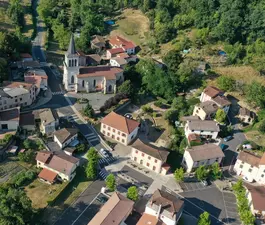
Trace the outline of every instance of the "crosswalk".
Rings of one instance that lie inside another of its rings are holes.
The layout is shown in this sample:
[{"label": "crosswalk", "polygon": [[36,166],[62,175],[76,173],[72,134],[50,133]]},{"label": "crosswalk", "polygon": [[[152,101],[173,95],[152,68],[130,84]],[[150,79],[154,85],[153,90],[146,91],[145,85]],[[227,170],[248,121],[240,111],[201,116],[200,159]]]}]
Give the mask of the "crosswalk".
[{"label": "crosswalk", "polygon": [[73,122],[75,122],[79,120],[79,117],[75,114],[72,115],[68,117],[68,121]]},{"label": "crosswalk", "polygon": [[64,95],[66,93],[63,91],[60,91],[56,92],[52,92],[52,95]]},{"label": "crosswalk", "polygon": [[99,139],[97,135],[93,132],[93,133],[86,134],[85,137],[89,142],[98,141],[99,141]]},{"label": "crosswalk", "polygon": [[105,165],[106,164],[107,165],[115,161],[117,159],[111,156],[110,157],[104,158],[99,159],[99,164],[101,165]]},{"label": "crosswalk", "polygon": [[99,171],[99,176],[103,179],[105,180],[106,178],[109,174],[104,167],[103,169],[101,169],[100,173]]}]

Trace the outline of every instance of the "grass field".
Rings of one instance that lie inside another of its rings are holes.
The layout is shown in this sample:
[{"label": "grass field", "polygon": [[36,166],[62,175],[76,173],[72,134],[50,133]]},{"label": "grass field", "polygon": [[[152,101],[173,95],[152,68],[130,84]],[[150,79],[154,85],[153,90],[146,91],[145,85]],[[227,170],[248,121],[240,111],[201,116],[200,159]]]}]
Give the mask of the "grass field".
[{"label": "grass field", "polygon": [[[7,10],[9,5],[9,0],[0,0],[0,30],[5,31],[11,31],[15,30],[15,27],[10,19],[7,14]],[[34,29],[32,18],[31,9],[31,0],[22,0],[22,3],[24,7],[25,17],[24,15],[25,22],[25,26],[22,32],[23,32],[24,35],[28,37],[31,37],[32,33],[33,33]]]},{"label": "grass field", "polygon": [[122,13],[122,14],[115,18],[116,23],[111,32],[110,33],[111,36],[116,35],[120,35],[131,40],[141,47],[145,45],[147,38],[149,34],[149,20],[140,10],[130,9],[125,9]]},{"label": "grass field", "polygon": [[45,208],[48,204],[48,202],[52,200],[64,189],[67,184],[68,183],[56,184],[50,185],[40,181],[37,179],[25,188],[25,190],[27,194],[27,196],[31,199],[33,208],[39,209],[40,208]]}]

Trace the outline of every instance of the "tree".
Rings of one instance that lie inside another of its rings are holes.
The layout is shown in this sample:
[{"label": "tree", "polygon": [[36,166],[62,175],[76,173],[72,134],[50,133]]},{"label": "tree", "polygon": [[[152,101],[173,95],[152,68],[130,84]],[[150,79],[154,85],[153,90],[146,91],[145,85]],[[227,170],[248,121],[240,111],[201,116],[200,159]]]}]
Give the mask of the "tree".
[{"label": "tree", "polygon": [[84,110],[84,115],[90,118],[93,118],[95,114],[94,110],[90,104],[89,102],[88,102]]},{"label": "tree", "polygon": [[0,185],[0,200],[1,198],[0,205],[0,224],[3,225],[21,225],[30,224],[31,221],[32,223],[33,212],[31,204],[31,200],[29,199],[24,191],[24,190],[11,187],[11,186],[6,185],[2,185],[1,187]]},{"label": "tree", "polygon": [[64,27],[64,25],[56,21],[55,21],[52,26],[52,30],[54,34],[54,38],[59,42],[59,48],[63,50],[66,50],[68,46],[70,38],[70,34],[69,30]]},{"label": "tree", "polygon": [[23,27],[24,23],[24,10],[20,0],[11,0],[9,4],[9,6],[7,12],[12,21],[13,24],[21,28]]},{"label": "tree", "polygon": [[254,81],[249,85],[247,87],[246,96],[247,100],[253,104],[253,103],[257,106],[263,108],[265,107],[265,97],[264,99],[265,93],[265,86],[262,85],[262,84],[255,81]]},{"label": "tree", "polygon": [[35,161],[35,152],[31,149],[28,150],[24,152],[19,152],[18,156],[19,160],[24,162],[31,163],[33,164]]},{"label": "tree", "polygon": [[8,72],[8,66],[7,62],[4,58],[0,58],[0,82],[4,82],[3,81],[8,79],[8,75],[7,70]]},{"label": "tree", "polygon": [[215,120],[220,123],[224,123],[226,119],[226,114],[224,110],[222,109],[218,109],[215,116]]},{"label": "tree", "polygon": [[179,51],[173,50],[172,50],[168,52],[163,59],[163,60],[169,69],[173,71],[173,72],[177,72],[178,68],[179,70],[179,65],[183,62],[183,58]]},{"label": "tree", "polygon": [[234,91],[235,89],[235,85],[236,83],[234,79],[230,77],[226,76],[221,76],[217,78],[217,84],[219,88],[225,91]]},{"label": "tree", "polygon": [[82,143],[82,144],[77,145],[76,150],[77,153],[80,153],[85,152],[87,147],[86,144]]},{"label": "tree", "polygon": [[219,162],[215,162],[215,163],[211,165],[211,173],[212,177],[214,180],[219,179],[221,178],[222,174],[222,172],[218,163]]},{"label": "tree", "polygon": [[137,201],[139,197],[138,190],[136,186],[132,186],[128,188],[127,193],[127,198],[133,200],[133,201]]},{"label": "tree", "polygon": [[205,211],[206,212],[204,212],[201,214],[197,223],[197,225],[210,225],[211,223],[211,221],[209,217],[211,215],[209,213]]},{"label": "tree", "polygon": [[25,149],[33,149],[34,147],[34,142],[32,140],[28,139],[27,139],[23,141],[23,145]]},{"label": "tree", "polygon": [[134,93],[134,88],[131,81],[129,80],[127,80],[121,84],[118,88],[118,92],[121,93],[122,93],[129,97],[132,97]]},{"label": "tree", "polygon": [[179,182],[184,180],[184,170],[181,166],[181,168],[175,170],[174,175],[176,181]]},{"label": "tree", "polygon": [[88,179],[92,180],[96,179],[97,175],[97,170],[99,157],[97,152],[95,148],[91,147],[88,151],[87,156],[86,154],[88,161],[86,168],[86,174]]},{"label": "tree", "polygon": [[265,132],[265,120],[262,120],[259,125],[258,128],[258,129],[263,135]]},{"label": "tree", "polygon": [[195,174],[196,178],[200,181],[205,180],[208,176],[208,172],[206,168],[204,167],[206,166],[202,166],[202,165],[200,166],[196,169]]},{"label": "tree", "polygon": [[116,182],[114,174],[109,174],[106,178],[106,184],[107,188],[111,191],[114,191],[116,186]]}]

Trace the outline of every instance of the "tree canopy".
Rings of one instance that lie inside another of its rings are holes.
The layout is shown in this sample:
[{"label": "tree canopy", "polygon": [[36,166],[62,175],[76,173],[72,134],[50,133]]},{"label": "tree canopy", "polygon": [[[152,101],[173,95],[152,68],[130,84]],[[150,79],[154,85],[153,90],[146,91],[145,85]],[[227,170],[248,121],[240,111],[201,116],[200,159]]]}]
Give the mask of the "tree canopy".
[{"label": "tree canopy", "polygon": [[136,186],[132,186],[128,188],[127,193],[127,198],[133,200],[133,201],[137,201],[139,197],[138,190]]},{"label": "tree canopy", "polygon": [[86,174],[88,178],[89,179],[94,180],[97,176],[97,172],[98,162],[99,158],[98,153],[95,148],[91,147],[88,151],[87,155],[86,156],[88,160],[88,162],[86,168]]},{"label": "tree canopy", "polygon": [[210,214],[209,213],[205,211],[206,212],[204,212],[201,214],[197,223],[197,225],[211,225],[211,221],[209,217],[210,217]]}]

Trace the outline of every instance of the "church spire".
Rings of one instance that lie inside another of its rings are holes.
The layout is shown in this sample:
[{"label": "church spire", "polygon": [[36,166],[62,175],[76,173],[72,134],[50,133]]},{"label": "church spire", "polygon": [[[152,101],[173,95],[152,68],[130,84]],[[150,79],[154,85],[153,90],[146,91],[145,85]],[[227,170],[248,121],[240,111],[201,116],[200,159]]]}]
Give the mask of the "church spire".
[{"label": "church spire", "polygon": [[70,40],[69,47],[68,48],[67,55],[75,55],[76,53],[75,44],[74,40],[74,36],[72,33]]}]

